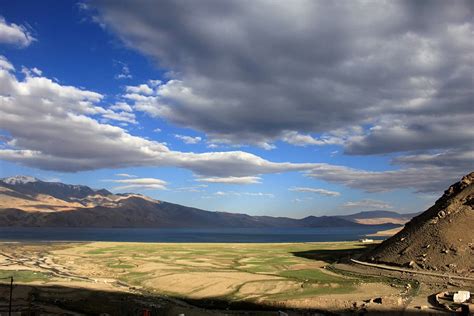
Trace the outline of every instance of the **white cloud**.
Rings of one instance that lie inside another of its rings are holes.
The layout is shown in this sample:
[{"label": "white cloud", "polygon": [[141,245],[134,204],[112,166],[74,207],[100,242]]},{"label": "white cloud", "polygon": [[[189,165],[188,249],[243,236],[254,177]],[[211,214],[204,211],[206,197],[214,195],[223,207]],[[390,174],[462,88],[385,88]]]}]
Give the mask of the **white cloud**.
[{"label": "white cloud", "polygon": [[261,183],[261,178],[257,176],[250,176],[234,177],[230,176],[232,177],[213,177],[201,178],[197,178],[196,181],[203,182],[213,183],[232,184],[256,184]]},{"label": "white cloud", "polygon": [[145,185],[150,184],[158,184],[165,185],[166,183],[167,182],[160,179],[154,178],[137,178],[135,179],[123,179],[115,180],[111,180],[109,181],[118,183],[135,184],[141,184]]},{"label": "white cloud", "polygon": [[119,174],[115,174],[115,176],[129,178],[137,178],[137,176],[135,175],[133,175],[125,173],[117,173]]},{"label": "white cloud", "polygon": [[124,102],[119,102],[109,107],[110,109],[115,111],[118,110],[124,111],[127,112],[133,112],[133,108],[132,110],[131,106]]},{"label": "white cloud", "polygon": [[103,118],[106,119],[123,122],[134,124],[139,124],[136,120],[135,114],[128,112],[123,112],[125,111],[119,112],[115,112],[110,110],[106,110],[102,115]]},{"label": "white cloud", "polygon": [[34,74],[38,76],[42,76],[42,71],[39,69],[35,67],[30,70],[34,73]]},{"label": "white cloud", "polygon": [[312,193],[316,193],[322,195],[331,196],[335,197],[340,196],[340,193],[335,191],[332,191],[324,189],[319,188],[301,187],[293,187],[288,189],[291,191],[301,192]]},{"label": "white cloud", "polygon": [[[67,171],[77,171],[104,168],[118,168],[136,166],[177,167],[189,169],[202,178],[210,177],[223,178],[230,177],[255,177],[260,174],[308,170],[312,164],[275,163],[252,154],[240,151],[196,153],[173,151],[161,143],[132,135],[122,128],[99,121],[92,116],[105,117],[111,113],[98,105],[103,98],[102,94],[69,86],[65,86],[41,76],[27,76],[22,80],[18,80],[12,72],[0,68],[0,127],[10,135],[10,140],[4,140],[4,145],[0,152],[0,158],[29,166],[48,170]],[[248,178],[239,179],[248,183]]]},{"label": "white cloud", "polygon": [[124,63],[119,61],[115,61],[115,64],[119,66],[121,71],[119,74],[115,75],[115,79],[120,79],[118,80],[125,79],[129,79],[133,78],[133,77],[130,72],[130,70],[127,64]]},{"label": "white cloud", "polygon": [[13,71],[14,69],[14,67],[4,56],[0,55],[0,69],[3,69],[7,71]]},{"label": "white cloud", "polygon": [[128,71],[127,69],[129,68],[123,68],[122,71],[122,73],[117,74],[115,77],[115,79],[130,79],[134,77],[126,71]]},{"label": "white cloud", "polygon": [[167,182],[163,180],[154,178],[136,178],[134,179],[130,179],[108,180],[104,180],[107,181],[122,184],[122,185],[114,188],[114,190],[121,190],[119,191],[134,189],[160,190],[166,190]]},{"label": "white cloud", "polygon": [[21,48],[29,46],[32,42],[36,40],[28,31],[24,26],[6,22],[4,18],[0,16],[0,43],[15,45]]},{"label": "white cloud", "polygon": [[149,95],[153,93],[153,89],[151,88],[146,84],[140,84],[142,85],[134,86],[126,86],[126,92],[129,93],[142,94]]},{"label": "white cloud", "polygon": [[179,139],[185,143],[188,144],[196,144],[202,141],[202,138],[200,137],[193,137],[184,135],[174,134],[175,138]]},{"label": "white cloud", "polygon": [[347,208],[351,208],[367,210],[384,210],[391,209],[394,207],[393,206],[386,202],[378,200],[368,199],[363,199],[365,200],[355,201],[350,201],[344,204],[343,206]]},{"label": "white cloud", "polygon": [[[468,147],[459,151],[449,150],[437,153],[410,155],[396,158],[393,162],[410,167],[388,171],[369,171],[319,163],[307,163],[273,162],[243,151],[211,152],[200,153],[172,151],[165,144],[133,135],[124,129],[102,121],[113,111],[99,106],[104,96],[99,93],[61,84],[40,75],[27,76],[22,80],[18,80],[13,72],[13,66],[4,57],[0,71],[0,128],[9,136],[1,138],[0,158],[40,169],[71,172],[104,168],[117,168],[147,166],[154,167],[175,167],[189,169],[198,177],[198,181],[213,183],[251,184],[260,182],[260,176],[266,174],[296,171],[306,171],[308,176],[370,192],[377,192],[398,189],[411,189],[424,192],[440,192],[471,169],[470,151]],[[445,159],[449,159],[456,163],[446,164]]]},{"label": "white cloud", "polygon": [[274,198],[274,194],[269,193],[255,192],[246,192],[228,191],[218,191],[214,193],[214,195],[221,196],[246,196],[259,197],[263,197]]}]

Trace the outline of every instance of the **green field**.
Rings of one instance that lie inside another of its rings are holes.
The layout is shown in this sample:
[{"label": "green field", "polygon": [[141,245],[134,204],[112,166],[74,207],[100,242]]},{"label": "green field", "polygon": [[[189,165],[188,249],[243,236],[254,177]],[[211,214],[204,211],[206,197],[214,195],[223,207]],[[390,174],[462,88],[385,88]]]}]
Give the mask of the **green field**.
[{"label": "green field", "polygon": [[252,244],[156,244],[134,243],[91,243],[59,250],[54,252],[56,262],[76,268],[78,274],[86,274],[90,271],[99,271],[95,277],[112,278],[147,290],[185,298],[213,298],[239,300],[264,300],[269,301],[287,299],[297,299],[320,295],[340,294],[356,292],[360,284],[367,281],[357,278],[338,275],[324,268],[342,257],[355,254],[363,249],[363,245],[356,242],[338,242],[334,243]]},{"label": "green field", "polygon": [[6,283],[10,282],[8,278],[13,277],[15,281],[15,282],[30,283],[28,282],[39,281],[46,281],[52,276],[48,273],[41,272],[26,270],[0,270],[0,279],[2,283]]},{"label": "green field", "polygon": [[[21,258],[23,263],[31,260],[30,266],[38,266],[39,262],[42,269],[35,271],[16,271],[14,275],[16,282],[55,283],[68,283],[72,280],[89,287],[110,291],[119,285],[123,291],[125,284],[135,290],[189,300],[212,300],[274,304],[284,304],[298,307],[301,303],[307,304],[317,298],[335,302],[348,296],[354,299],[364,299],[372,297],[375,290],[383,294],[399,294],[399,289],[387,285],[387,280],[335,273],[331,267],[336,261],[356,255],[365,250],[365,245],[355,242],[265,244],[143,243],[120,243],[96,242],[90,243],[52,244],[37,246],[14,247],[16,253],[11,256]],[[0,276],[11,275],[9,271],[0,270]],[[48,271],[55,271],[54,276],[50,275]]]}]

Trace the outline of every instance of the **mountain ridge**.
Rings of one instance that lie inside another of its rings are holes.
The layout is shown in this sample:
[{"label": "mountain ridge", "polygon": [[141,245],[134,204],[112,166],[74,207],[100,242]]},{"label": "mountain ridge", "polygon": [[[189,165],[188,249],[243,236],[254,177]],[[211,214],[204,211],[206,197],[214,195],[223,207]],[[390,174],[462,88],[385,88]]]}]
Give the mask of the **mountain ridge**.
[{"label": "mountain ridge", "polygon": [[[104,189],[94,189],[81,185],[71,185],[58,182],[46,182],[32,177],[18,176],[4,179],[0,179],[0,226],[53,227],[113,227],[156,228],[198,227],[202,228],[221,227],[337,227],[363,227],[368,225],[357,222],[346,216],[309,216],[299,219],[284,217],[260,216],[251,216],[247,214],[208,211],[153,199],[143,195],[131,193],[121,194],[114,194]],[[397,223],[376,223],[384,228],[398,227]]]}]

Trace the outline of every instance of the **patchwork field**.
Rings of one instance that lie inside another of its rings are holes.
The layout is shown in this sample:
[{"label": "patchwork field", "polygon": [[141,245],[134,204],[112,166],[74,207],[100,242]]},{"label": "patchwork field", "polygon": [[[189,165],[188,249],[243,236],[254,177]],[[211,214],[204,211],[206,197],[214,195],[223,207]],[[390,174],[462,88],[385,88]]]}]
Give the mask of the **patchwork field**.
[{"label": "patchwork field", "polygon": [[339,275],[326,267],[338,259],[357,254],[365,246],[357,242],[270,244],[203,244],[113,243],[101,242],[97,243],[54,244],[3,244],[0,249],[0,277],[14,274],[15,281],[42,284],[70,285],[110,291],[129,291],[158,294],[180,299],[196,301],[215,300],[234,302],[248,302],[274,306],[334,309],[351,308],[352,302],[370,299],[375,296],[396,297],[402,294],[404,287],[382,279]]}]

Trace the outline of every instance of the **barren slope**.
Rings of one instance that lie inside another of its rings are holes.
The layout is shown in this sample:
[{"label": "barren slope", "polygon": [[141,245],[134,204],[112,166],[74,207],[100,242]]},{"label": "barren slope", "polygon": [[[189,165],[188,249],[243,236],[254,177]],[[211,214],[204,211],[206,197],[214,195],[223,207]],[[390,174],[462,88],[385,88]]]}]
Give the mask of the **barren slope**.
[{"label": "barren slope", "polygon": [[412,266],[417,269],[438,270],[467,275],[474,273],[474,172],[463,177],[461,181],[451,186],[435,204],[425,212],[414,218],[397,234],[384,242],[370,253],[366,255],[366,260],[398,265]]}]

